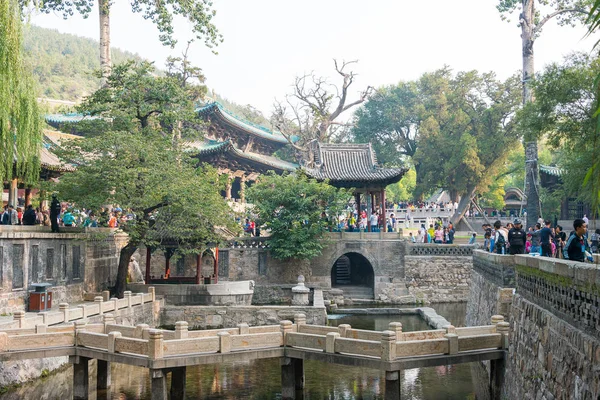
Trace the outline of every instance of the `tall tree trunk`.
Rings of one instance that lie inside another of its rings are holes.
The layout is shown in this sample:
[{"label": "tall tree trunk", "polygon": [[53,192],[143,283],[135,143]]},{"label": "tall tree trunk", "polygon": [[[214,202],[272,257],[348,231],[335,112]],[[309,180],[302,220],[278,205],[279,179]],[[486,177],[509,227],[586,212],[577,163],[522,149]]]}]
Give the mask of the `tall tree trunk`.
[{"label": "tall tree trunk", "polygon": [[[534,32],[535,0],[522,0],[523,8],[521,17],[523,72],[522,70],[523,98],[523,105],[533,101],[533,95],[530,84],[534,77],[534,56],[533,47],[535,39]],[[538,146],[537,139],[534,137],[524,137],[525,145],[525,182],[527,201],[526,206],[527,216],[526,227],[534,226],[537,221],[538,215],[541,215],[539,194],[540,190],[539,179],[538,154]]]},{"label": "tall tree trunk", "polygon": [[467,188],[466,193],[462,196],[457,209],[453,215],[452,214],[451,220],[456,227],[460,221],[464,216],[471,202],[471,200],[475,194],[476,188],[477,187]]},{"label": "tall tree trunk", "polygon": [[110,74],[112,67],[110,48],[110,0],[98,0],[99,12],[100,40],[100,66],[102,74],[102,85],[106,84],[106,79]]},{"label": "tall tree trunk", "polygon": [[119,262],[116,281],[115,288],[115,296],[121,298],[122,298],[125,290],[130,260],[133,255],[137,249],[138,246],[130,241],[127,245],[122,248],[120,252]]}]

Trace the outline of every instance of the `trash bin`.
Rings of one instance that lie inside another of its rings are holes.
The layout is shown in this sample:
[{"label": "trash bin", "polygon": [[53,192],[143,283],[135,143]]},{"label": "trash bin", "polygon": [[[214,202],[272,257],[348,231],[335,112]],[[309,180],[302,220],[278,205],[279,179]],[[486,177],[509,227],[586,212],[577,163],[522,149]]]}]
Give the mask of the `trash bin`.
[{"label": "trash bin", "polygon": [[51,284],[47,283],[37,283],[31,285],[36,289],[29,293],[29,311],[45,311],[51,309],[52,305],[52,292],[48,290]]}]

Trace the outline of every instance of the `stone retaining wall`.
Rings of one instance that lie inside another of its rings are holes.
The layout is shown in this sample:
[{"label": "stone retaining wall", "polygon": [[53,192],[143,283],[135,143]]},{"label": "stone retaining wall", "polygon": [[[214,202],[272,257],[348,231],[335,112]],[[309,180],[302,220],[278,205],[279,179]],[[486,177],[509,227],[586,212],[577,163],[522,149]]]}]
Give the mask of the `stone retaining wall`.
[{"label": "stone retaining wall", "polygon": [[405,281],[410,295],[413,296],[417,303],[423,303],[427,304],[432,303],[463,302],[468,300],[469,286],[471,278],[472,258],[468,256],[405,256]]},{"label": "stone retaining wall", "polygon": [[504,391],[506,398],[515,399],[600,399],[600,339],[596,336],[588,335],[547,310],[516,293],[513,301],[510,322],[511,328],[510,345],[508,355],[506,382]]},{"label": "stone retaining wall", "polygon": [[508,321],[510,313],[510,307],[515,285],[515,277],[514,256],[506,255],[500,255],[478,250],[473,251],[473,269],[468,296],[466,322],[467,326],[476,326],[488,324],[493,315],[503,315]]},{"label": "stone retaining wall", "polygon": [[49,233],[49,228],[39,227],[21,227],[1,226],[0,231],[0,313],[11,313],[18,310],[26,310],[28,306],[28,291],[33,290],[32,283],[51,283],[53,295],[53,303],[82,301],[85,292],[97,292],[107,289],[115,283],[120,247],[126,243],[126,235],[115,234],[109,229],[95,231],[94,236],[75,229],[62,228],[61,233]]}]

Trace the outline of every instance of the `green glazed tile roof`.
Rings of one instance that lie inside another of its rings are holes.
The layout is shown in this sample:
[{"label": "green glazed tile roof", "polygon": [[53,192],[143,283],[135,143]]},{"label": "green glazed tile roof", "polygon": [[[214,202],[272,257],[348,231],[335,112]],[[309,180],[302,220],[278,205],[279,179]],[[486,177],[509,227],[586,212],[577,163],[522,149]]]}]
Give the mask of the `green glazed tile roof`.
[{"label": "green glazed tile roof", "polygon": [[[197,111],[201,116],[205,116],[213,114],[218,115],[231,124],[249,133],[257,136],[261,138],[281,143],[288,144],[287,140],[280,132],[271,130],[263,126],[251,122],[227,110],[218,102],[213,102],[197,109]],[[297,136],[292,136],[291,138],[293,142],[297,142],[300,138]]]}]

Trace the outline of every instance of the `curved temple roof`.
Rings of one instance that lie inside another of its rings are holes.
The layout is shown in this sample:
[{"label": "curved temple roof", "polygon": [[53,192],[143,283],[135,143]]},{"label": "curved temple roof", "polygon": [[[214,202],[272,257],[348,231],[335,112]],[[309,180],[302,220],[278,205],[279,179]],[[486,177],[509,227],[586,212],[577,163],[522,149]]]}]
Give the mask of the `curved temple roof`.
[{"label": "curved temple roof", "polygon": [[[277,131],[274,131],[262,126],[255,124],[240,117],[227,110],[218,102],[213,102],[197,109],[200,116],[217,115],[226,122],[233,125],[238,128],[261,138],[283,144],[287,144],[288,141],[284,135]],[[292,136],[291,139],[294,143],[299,140],[299,136]]]},{"label": "curved temple roof", "polygon": [[329,180],[332,184],[336,184],[340,186],[356,186],[357,183],[368,184],[387,185],[393,183],[398,182],[406,172],[407,168],[382,168],[378,166],[376,156],[370,144],[325,144],[317,143],[314,153],[314,168],[305,167],[305,170],[308,175],[318,180]]},{"label": "curved temple roof", "polygon": [[202,158],[202,156],[209,156],[217,154],[224,154],[228,153],[229,155],[251,161],[270,167],[283,171],[292,172],[296,170],[300,165],[282,160],[275,157],[249,152],[244,152],[234,146],[233,142],[230,140],[221,141],[209,140],[203,141],[191,142],[187,143],[188,151],[197,151],[198,156]]}]

